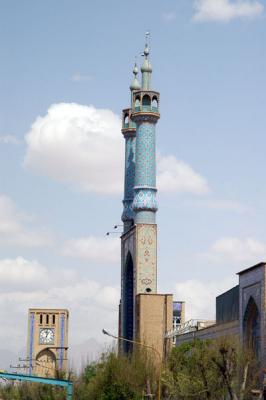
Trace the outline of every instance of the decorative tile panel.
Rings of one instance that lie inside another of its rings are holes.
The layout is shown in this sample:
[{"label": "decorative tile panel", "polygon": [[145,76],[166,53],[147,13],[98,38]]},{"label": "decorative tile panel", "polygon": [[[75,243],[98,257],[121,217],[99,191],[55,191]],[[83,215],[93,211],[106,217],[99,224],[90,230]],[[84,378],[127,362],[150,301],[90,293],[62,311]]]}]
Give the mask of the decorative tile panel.
[{"label": "decorative tile panel", "polygon": [[156,293],[157,289],[157,226],[149,224],[139,224],[136,228],[136,253],[137,275],[137,288],[136,293]]},{"label": "decorative tile panel", "polygon": [[136,188],[135,186],[135,195],[133,203],[133,210],[136,211],[144,210],[148,210],[156,212],[158,208],[156,198],[156,194],[157,190],[155,189],[147,188],[149,189],[140,188]]}]

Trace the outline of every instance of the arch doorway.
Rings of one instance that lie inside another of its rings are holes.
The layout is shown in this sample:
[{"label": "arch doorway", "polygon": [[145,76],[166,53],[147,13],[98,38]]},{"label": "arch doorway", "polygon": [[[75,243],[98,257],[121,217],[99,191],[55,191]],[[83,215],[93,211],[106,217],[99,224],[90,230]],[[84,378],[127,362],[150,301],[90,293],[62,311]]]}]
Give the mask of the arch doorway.
[{"label": "arch doorway", "polygon": [[55,376],[56,366],[56,359],[55,355],[52,351],[48,349],[43,349],[45,350],[40,351],[36,357],[36,363],[35,374],[38,376],[49,377],[53,377]]},{"label": "arch doorway", "polygon": [[257,357],[259,352],[260,336],[260,324],[259,311],[253,297],[251,296],[248,302],[245,312],[243,321],[243,325],[244,343],[246,348],[250,349],[254,352]]},{"label": "arch doorway", "polygon": [[[128,253],[126,261],[125,269],[124,284],[124,300],[125,298],[124,307],[124,338],[131,340],[133,339],[133,334],[134,302],[134,296],[133,292],[134,288],[133,271],[133,261],[132,257],[130,253]],[[124,346],[125,352],[129,352],[132,347],[130,343],[124,342]]]}]

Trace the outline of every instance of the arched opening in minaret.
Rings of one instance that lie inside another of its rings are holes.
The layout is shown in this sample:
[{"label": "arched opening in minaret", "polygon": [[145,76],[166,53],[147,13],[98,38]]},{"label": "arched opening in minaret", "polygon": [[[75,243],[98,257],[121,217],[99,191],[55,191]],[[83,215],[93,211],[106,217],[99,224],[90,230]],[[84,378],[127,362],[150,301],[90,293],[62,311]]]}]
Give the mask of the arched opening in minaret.
[{"label": "arched opening in minaret", "polygon": [[260,336],[260,324],[259,311],[253,297],[251,296],[248,302],[245,312],[243,320],[243,330],[244,344],[246,348],[253,351],[256,356],[260,355],[259,354]]},{"label": "arched opening in minaret", "polygon": [[135,106],[135,110],[138,111],[140,110],[140,96],[136,96],[134,106]]},{"label": "arched opening in minaret", "polygon": [[149,109],[151,105],[151,99],[149,95],[145,94],[142,99],[142,105],[144,109]]},{"label": "arched opening in minaret", "polygon": [[[124,331],[124,337],[129,340],[133,340],[133,328],[134,308],[133,285],[134,280],[133,279],[133,261],[130,251],[127,255],[125,269],[125,278],[124,276],[125,282],[124,290],[125,295],[124,312],[124,324],[125,322]],[[130,352],[132,348],[132,344],[128,342],[124,342],[124,346],[125,352]]]},{"label": "arched opening in minaret", "polygon": [[158,109],[158,100],[156,96],[153,96],[152,101],[152,109],[153,111],[157,111]]},{"label": "arched opening in minaret", "polygon": [[129,115],[127,114],[125,114],[124,119],[124,127],[128,127],[129,123]]}]

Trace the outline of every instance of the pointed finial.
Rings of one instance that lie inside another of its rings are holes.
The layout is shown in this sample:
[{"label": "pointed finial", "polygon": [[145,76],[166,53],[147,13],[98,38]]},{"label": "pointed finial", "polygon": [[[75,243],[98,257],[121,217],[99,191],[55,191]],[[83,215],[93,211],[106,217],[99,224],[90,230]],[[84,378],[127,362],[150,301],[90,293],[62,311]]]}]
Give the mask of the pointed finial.
[{"label": "pointed finial", "polygon": [[133,70],[133,73],[136,77],[138,73],[139,72],[136,60],[135,63]]},{"label": "pointed finial", "polygon": [[145,34],[145,46],[144,51],[142,55],[144,56],[144,60],[141,68],[142,76],[142,88],[146,90],[149,90],[150,86],[151,76],[152,71],[152,67],[148,57],[150,52],[149,49],[150,33],[148,30]]},{"label": "pointed finial", "polygon": [[136,60],[134,66],[133,71],[134,77],[132,82],[130,86],[130,89],[131,91],[140,89],[141,87],[137,77],[139,71],[138,68]]}]

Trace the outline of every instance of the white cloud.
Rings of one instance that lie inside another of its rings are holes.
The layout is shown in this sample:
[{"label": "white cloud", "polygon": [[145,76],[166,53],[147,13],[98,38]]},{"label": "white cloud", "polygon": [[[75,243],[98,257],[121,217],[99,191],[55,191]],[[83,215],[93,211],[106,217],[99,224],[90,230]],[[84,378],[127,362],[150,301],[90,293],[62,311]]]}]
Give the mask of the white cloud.
[{"label": "white cloud", "polygon": [[8,258],[4,259],[0,259],[0,288],[1,292],[7,292],[18,291],[22,292],[44,290],[51,287],[51,280],[54,284],[52,285],[63,286],[75,281],[77,277],[75,270],[62,270],[54,269],[50,271],[36,260],[28,260],[20,256],[13,259]]},{"label": "white cloud", "polygon": [[14,245],[18,246],[29,247],[48,246],[52,244],[53,240],[50,234],[45,231],[36,231],[28,228],[26,222],[29,217],[21,213],[17,208],[13,201],[8,197],[4,195],[0,195],[0,245]]},{"label": "white cloud", "polygon": [[70,310],[70,345],[81,343],[92,336],[101,342],[105,339],[101,333],[103,327],[115,332],[117,331],[117,321],[120,292],[118,287],[106,286],[79,275],[70,270],[62,270],[56,272],[55,268],[49,268],[36,261],[32,261],[19,257],[15,259],[0,260],[0,318],[6,328],[0,331],[1,347],[9,349],[19,349],[26,345],[27,337],[27,310],[32,307],[51,308],[66,308]]},{"label": "white cloud", "polygon": [[162,192],[172,192],[191,193],[199,195],[208,193],[210,190],[208,186],[207,180],[196,172],[187,164],[182,161],[177,160],[174,156],[170,155],[165,157],[159,156],[158,159],[158,189]]},{"label": "white cloud", "polygon": [[0,260],[0,273],[1,291],[10,291],[10,289],[18,289],[22,290],[29,289],[32,285],[39,286],[39,282],[43,282],[46,278],[47,271],[45,267],[44,267],[36,261],[29,261],[20,256],[15,259],[4,259]]},{"label": "white cloud", "polygon": [[266,259],[266,243],[261,242],[255,239],[251,238],[240,239],[235,237],[226,237],[218,240],[212,245],[209,254],[215,258],[224,260],[225,259],[231,260],[234,262],[243,263],[247,263],[255,264],[265,259]]},{"label": "white cloud", "polygon": [[258,263],[266,260],[266,243],[250,237],[245,238],[229,237],[224,237],[215,241],[206,252],[201,253],[197,254],[200,259],[215,264],[222,266],[223,270],[233,271],[237,272]]},{"label": "white cloud", "polygon": [[[110,110],[97,109],[92,106],[84,106],[76,104],[68,104],[62,103],[52,105],[44,117],[38,117],[32,126],[30,131],[26,136],[26,141],[28,146],[25,161],[25,165],[43,174],[78,187],[85,191],[106,194],[114,194],[121,193],[123,188],[124,142],[121,133],[121,122],[119,117]],[[174,192],[187,192],[195,194],[207,193],[209,189],[206,180],[197,173],[188,165],[172,156],[158,157],[158,186],[160,190]]]},{"label": "white cloud", "polygon": [[195,21],[201,22],[208,21],[221,21],[226,22],[238,18],[253,18],[261,15],[264,9],[263,5],[259,2],[255,0],[195,0],[194,5],[195,13],[193,19]]},{"label": "white cloud", "polygon": [[162,17],[165,22],[171,22],[175,20],[176,18],[176,14],[173,12],[166,12],[162,14]]},{"label": "white cloud", "polygon": [[71,78],[72,81],[77,83],[81,82],[88,81],[92,80],[92,76],[91,75],[81,74],[79,73],[75,73]]},{"label": "white cloud", "polygon": [[191,203],[193,206],[204,207],[210,209],[225,211],[229,211],[241,214],[248,213],[252,213],[253,209],[252,208],[241,203],[237,201],[213,199],[214,200],[209,200],[205,199],[207,200],[200,200],[194,201]]},{"label": "white cloud", "polygon": [[32,126],[30,131],[26,136],[26,141],[28,146],[25,163],[29,167],[43,174],[64,182],[70,183],[88,192],[105,193],[120,193],[122,189],[123,141],[120,131],[121,127],[120,118],[111,111],[98,109],[91,106],[84,106],[72,103],[70,104],[62,103],[52,105],[44,117],[38,117]]},{"label": "white cloud", "polygon": [[102,263],[106,262],[110,263],[114,263],[119,261],[120,253],[120,242],[118,238],[105,238],[89,236],[89,237],[78,238],[69,240],[64,243],[62,251],[63,255],[71,257],[84,259]]},{"label": "white cloud", "polygon": [[20,142],[19,140],[16,136],[8,134],[9,135],[0,135],[0,145],[1,143],[6,144],[12,144],[16,145],[21,143]]},{"label": "white cloud", "polygon": [[230,279],[225,279],[220,281],[216,281],[204,282],[196,280],[189,280],[175,284],[175,298],[180,301],[185,301],[185,320],[196,319],[215,320],[215,298],[222,293],[230,289],[237,284],[237,280],[234,276]]}]

